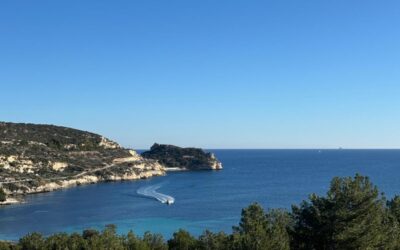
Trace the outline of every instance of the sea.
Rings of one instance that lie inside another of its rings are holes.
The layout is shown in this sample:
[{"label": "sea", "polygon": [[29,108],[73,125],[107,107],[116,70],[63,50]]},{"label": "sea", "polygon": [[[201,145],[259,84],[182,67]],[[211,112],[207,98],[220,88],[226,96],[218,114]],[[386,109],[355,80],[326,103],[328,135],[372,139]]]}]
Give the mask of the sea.
[{"label": "sea", "polygon": [[[119,233],[124,234],[131,230],[140,236],[147,231],[159,233],[168,238],[181,227],[195,235],[200,235],[204,230],[232,232],[232,227],[239,223],[241,210],[253,202],[258,202],[266,209],[281,208],[290,210],[292,205],[308,199],[310,194],[325,195],[329,187],[331,179],[336,176],[353,176],[357,173],[370,177],[371,180],[388,199],[400,193],[400,150],[308,150],[211,150],[223,164],[224,169],[220,171],[198,171],[170,172],[165,176],[135,181],[101,183],[45,193],[26,196],[26,203],[0,207],[0,240],[16,240],[22,236],[34,231],[47,235],[58,232],[80,232],[85,229],[90,228],[101,230],[107,224],[115,224]],[[173,197],[175,203],[168,205],[149,195],[145,196],[137,190],[153,190],[167,197]]]}]

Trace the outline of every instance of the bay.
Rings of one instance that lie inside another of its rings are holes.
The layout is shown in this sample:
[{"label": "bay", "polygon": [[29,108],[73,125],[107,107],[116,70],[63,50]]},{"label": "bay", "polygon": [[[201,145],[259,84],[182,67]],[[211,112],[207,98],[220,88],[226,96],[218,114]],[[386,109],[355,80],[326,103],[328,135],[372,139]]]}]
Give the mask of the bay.
[{"label": "bay", "polygon": [[[131,230],[140,235],[147,231],[161,233],[167,238],[180,228],[186,229],[197,236],[206,230],[231,232],[231,227],[239,222],[241,209],[253,202],[259,202],[266,208],[283,208],[290,209],[291,204],[298,204],[312,193],[323,194],[328,190],[330,180],[335,176],[354,176],[356,172],[368,176],[388,198],[400,193],[400,150],[211,150],[222,162],[224,167],[223,171],[203,171],[169,172],[166,176],[137,181],[101,183],[52,192],[26,196],[26,203],[9,206],[0,207],[0,239],[15,240],[30,232],[36,231],[47,235],[57,232],[78,232],[87,228],[101,229],[108,224],[116,224],[119,233],[126,233]],[[138,194],[137,190],[143,187],[157,184],[157,191],[175,198],[175,203],[169,206],[158,201]]]}]

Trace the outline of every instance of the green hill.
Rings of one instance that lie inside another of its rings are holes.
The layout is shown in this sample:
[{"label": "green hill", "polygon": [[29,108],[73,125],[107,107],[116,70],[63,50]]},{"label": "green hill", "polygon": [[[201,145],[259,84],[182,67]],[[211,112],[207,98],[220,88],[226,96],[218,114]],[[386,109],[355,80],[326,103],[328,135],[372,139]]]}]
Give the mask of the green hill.
[{"label": "green hill", "polygon": [[153,160],[144,159],[132,150],[126,149],[114,142],[100,135],[75,129],[57,126],[0,122],[0,183],[7,193],[29,193],[47,191],[68,186],[107,180],[131,179],[146,178],[151,176],[164,174],[163,167]]}]

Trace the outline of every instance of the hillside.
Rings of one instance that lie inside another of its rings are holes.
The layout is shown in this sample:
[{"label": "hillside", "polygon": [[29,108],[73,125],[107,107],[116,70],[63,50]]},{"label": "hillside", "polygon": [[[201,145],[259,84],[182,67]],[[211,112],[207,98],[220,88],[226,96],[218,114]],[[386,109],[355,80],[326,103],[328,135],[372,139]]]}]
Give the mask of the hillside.
[{"label": "hillside", "polygon": [[0,122],[0,184],[8,194],[43,192],[65,187],[100,181],[136,179],[164,174],[164,168],[154,160],[144,159],[134,151],[123,148],[116,143],[100,135],[80,130],[57,126]]},{"label": "hillside", "polygon": [[150,150],[142,153],[143,158],[152,159],[159,161],[160,163],[168,168],[175,168],[185,170],[196,170],[213,169],[217,170],[222,169],[222,165],[214,155],[214,154],[205,152],[201,149],[197,148],[183,148],[171,145],[164,145],[155,143]]}]

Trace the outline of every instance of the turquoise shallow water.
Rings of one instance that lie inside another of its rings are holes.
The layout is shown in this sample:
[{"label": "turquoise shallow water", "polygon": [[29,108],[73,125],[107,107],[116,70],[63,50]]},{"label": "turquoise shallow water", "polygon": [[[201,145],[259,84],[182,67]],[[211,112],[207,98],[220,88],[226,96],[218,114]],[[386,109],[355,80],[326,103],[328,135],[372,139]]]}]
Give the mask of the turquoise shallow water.
[{"label": "turquoise shallow water", "polygon": [[[224,164],[224,170],[218,171],[178,172],[170,173],[166,176],[131,182],[102,183],[53,192],[27,196],[27,203],[0,208],[0,239],[16,239],[29,232],[38,231],[47,234],[63,231],[80,231],[85,228],[101,228],[107,224],[117,224],[119,232],[124,233],[130,230],[140,234],[148,230],[161,233],[167,237],[181,227],[199,235],[205,229],[230,232],[232,226],[238,223],[241,209],[253,201],[258,201],[266,208],[274,208],[278,207],[289,208],[291,204],[298,203],[313,192],[320,194],[326,193],[331,177],[353,175],[357,172],[370,176],[373,182],[389,197],[400,192],[400,150],[232,150],[212,150]],[[148,185],[162,185],[157,191],[175,197],[175,204],[168,206],[153,199],[140,196],[135,192],[140,188]]]}]

